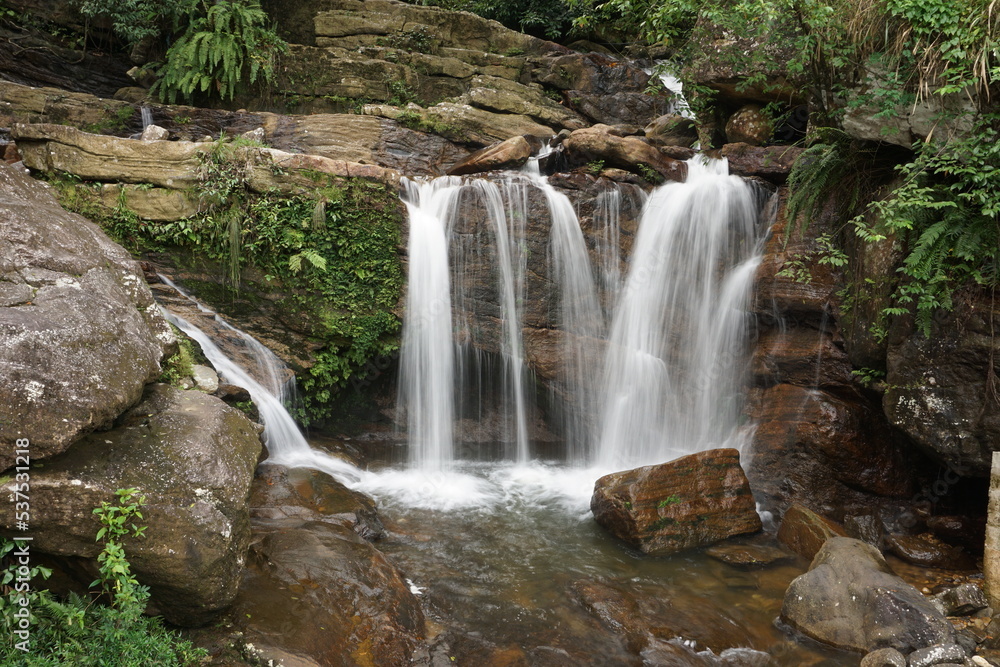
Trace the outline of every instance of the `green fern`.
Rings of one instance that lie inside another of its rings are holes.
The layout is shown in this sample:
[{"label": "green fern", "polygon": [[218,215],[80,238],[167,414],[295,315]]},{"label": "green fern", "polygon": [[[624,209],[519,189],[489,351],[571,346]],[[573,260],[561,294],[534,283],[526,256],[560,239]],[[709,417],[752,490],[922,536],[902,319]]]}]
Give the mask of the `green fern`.
[{"label": "green fern", "polygon": [[164,62],[157,70],[159,77],[152,90],[165,102],[176,103],[179,97],[192,103],[196,97],[216,95],[225,100],[253,85],[272,84],[277,54],[286,52],[287,46],[272,29],[266,27],[267,16],[256,0],[221,0],[206,7],[206,13],[193,19],[186,30],[168,49]]}]

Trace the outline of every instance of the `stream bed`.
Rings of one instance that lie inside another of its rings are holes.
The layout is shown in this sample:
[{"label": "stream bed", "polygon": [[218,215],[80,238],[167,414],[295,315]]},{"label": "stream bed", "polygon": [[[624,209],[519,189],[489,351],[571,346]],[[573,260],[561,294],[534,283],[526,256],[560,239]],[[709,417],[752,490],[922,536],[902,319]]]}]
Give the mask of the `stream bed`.
[{"label": "stream bed", "polygon": [[[738,646],[768,652],[776,665],[857,665],[859,657],[825,650],[809,640],[797,641],[775,626],[787,585],[809,565],[798,557],[762,569],[744,569],[718,561],[699,549],[668,557],[648,557],[616,540],[595,523],[589,511],[589,496],[600,471],[539,462],[519,466],[509,463],[465,462],[446,472],[425,472],[375,465],[362,489],[375,497],[388,534],[377,546],[402,570],[423,603],[431,642],[436,636],[452,645],[471,642],[505,656],[526,655],[529,664],[573,664],[606,665],[671,664],[638,658],[652,637],[664,641],[679,637],[691,648],[719,653]],[[773,535],[764,533],[728,542],[776,546]],[[468,664],[458,650],[455,664]]]}]

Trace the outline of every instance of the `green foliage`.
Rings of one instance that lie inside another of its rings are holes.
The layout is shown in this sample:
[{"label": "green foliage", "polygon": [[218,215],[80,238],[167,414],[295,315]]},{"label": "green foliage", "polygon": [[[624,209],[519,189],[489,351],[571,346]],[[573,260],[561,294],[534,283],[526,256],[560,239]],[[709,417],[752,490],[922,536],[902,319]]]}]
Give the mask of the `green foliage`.
[{"label": "green foliage", "polygon": [[865,367],[859,369],[853,370],[852,374],[861,385],[866,387],[884,381],[886,374],[884,370],[881,370]]},{"label": "green foliage", "polygon": [[483,17],[495,20],[512,29],[548,39],[557,40],[570,34],[577,13],[572,0],[405,0],[414,4],[432,5],[455,11],[468,11]]},{"label": "green foliage", "polygon": [[145,39],[159,36],[164,26],[175,25],[193,12],[198,5],[198,0],[79,0],[79,9],[82,15],[91,18],[109,17],[116,34],[129,44],[135,44]]},{"label": "green foliage", "polygon": [[894,296],[894,305],[884,311],[888,315],[915,314],[918,328],[929,337],[934,313],[939,309],[950,310],[953,305],[953,294],[958,287],[968,284],[996,286],[1000,280],[1000,131],[1000,115],[985,116],[970,137],[944,144],[922,143],[917,146],[914,160],[898,167],[904,182],[890,198],[873,202],[871,208],[877,215],[877,222],[869,227],[860,216],[853,221],[858,235],[866,241],[877,242],[893,235],[904,241],[908,252],[899,271],[905,278]]},{"label": "green foliage", "polygon": [[602,172],[605,167],[605,161],[602,159],[598,159],[587,163],[586,168],[588,172],[593,175],[598,175]]},{"label": "green foliage", "polygon": [[[73,593],[66,600],[58,600],[48,589],[28,587],[40,583],[52,575],[50,570],[40,566],[29,566],[26,577],[19,573],[14,557],[15,542],[0,538],[0,560],[8,563],[0,572],[0,663],[30,667],[54,667],[64,665],[87,667],[144,667],[151,665],[174,667],[196,664],[206,653],[162,626],[160,619],[142,616],[149,591],[136,582],[120,542],[127,535],[141,535],[143,528],[135,524],[133,520],[143,518],[139,509],[143,501],[132,488],[117,491],[118,504],[104,503],[93,511],[103,523],[96,540],[105,542],[99,558],[102,584],[113,599],[113,606],[104,606]],[[13,633],[19,626],[16,611],[27,608],[30,614],[30,636],[27,654],[14,645],[21,640]]]},{"label": "green foliage", "polygon": [[657,185],[662,183],[666,180],[660,173],[645,163],[638,163],[637,166],[639,172],[643,179],[652,184]]},{"label": "green foliage", "polygon": [[288,48],[272,29],[266,27],[267,17],[256,0],[219,0],[210,4],[204,3],[205,13],[192,18],[185,31],[172,43],[158,72],[160,79],[154,84],[153,91],[165,102],[176,103],[178,97],[192,102],[198,95],[216,95],[224,100],[254,84],[269,84],[273,82],[277,55]]},{"label": "green foliage", "polygon": [[827,265],[840,269],[848,264],[848,258],[845,252],[837,245],[829,234],[819,235],[815,240],[816,248],[810,252],[792,254],[784,260],[782,269],[776,275],[782,277],[788,277],[802,284],[809,284],[812,280],[811,267],[816,264]]},{"label": "green foliage", "polygon": [[162,372],[157,381],[179,387],[181,381],[192,376],[195,357],[192,341],[184,335],[181,331],[171,324],[178,342],[178,351],[165,360]]}]

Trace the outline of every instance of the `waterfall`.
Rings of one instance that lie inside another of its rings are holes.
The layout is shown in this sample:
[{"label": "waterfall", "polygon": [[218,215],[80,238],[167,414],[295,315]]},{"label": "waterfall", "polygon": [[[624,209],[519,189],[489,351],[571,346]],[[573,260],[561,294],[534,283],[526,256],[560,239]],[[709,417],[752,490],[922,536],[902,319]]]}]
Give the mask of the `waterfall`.
[{"label": "waterfall", "polygon": [[145,106],[141,106],[140,108],[142,127],[143,131],[149,126],[153,124],[152,112],[150,107]]},{"label": "waterfall", "polygon": [[629,270],[612,325],[605,362],[602,419],[598,463],[616,469],[660,462],[712,447],[738,446],[739,401],[745,372],[747,319],[746,302],[759,257],[756,229],[756,206],[753,188],[737,176],[728,176],[726,161],[704,161],[699,158],[690,161],[687,182],[664,185],[651,194],[639,226]]},{"label": "waterfall", "polygon": [[559,293],[559,327],[562,337],[562,366],[559,388],[566,405],[563,430],[566,439],[569,459],[576,463],[587,463],[591,458],[591,445],[593,426],[591,418],[597,406],[592,369],[592,358],[598,353],[597,342],[601,334],[602,316],[587,247],[574,207],[566,195],[557,191],[539,172],[537,159],[527,163],[523,172],[534,186],[540,190],[546,199],[551,220],[550,239],[550,264]]},{"label": "waterfall", "polygon": [[[289,383],[280,381],[285,366],[273,353],[255,339],[234,327],[217,315],[215,319],[221,326],[238,334],[252,352],[260,370],[260,375],[269,386],[265,386],[246,369],[227,356],[206,332],[191,322],[161,307],[161,311],[166,319],[199,344],[205,356],[225,381],[247,389],[257,408],[264,425],[264,437],[268,452],[268,461],[289,467],[307,467],[325,472],[343,483],[356,483],[361,477],[361,471],[349,463],[326,453],[312,450],[284,405],[283,394]],[[161,280],[206,313],[211,311],[164,276],[160,275]]]}]

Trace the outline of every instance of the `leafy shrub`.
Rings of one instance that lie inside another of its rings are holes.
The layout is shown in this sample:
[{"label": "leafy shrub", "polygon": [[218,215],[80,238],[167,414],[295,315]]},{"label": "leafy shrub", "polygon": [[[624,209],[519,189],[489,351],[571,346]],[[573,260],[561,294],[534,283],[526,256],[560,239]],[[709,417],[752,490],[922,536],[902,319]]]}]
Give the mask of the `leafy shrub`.
[{"label": "leafy shrub", "polygon": [[[144,501],[134,489],[120,489],[116,494],[119,501],[115,504],[105,502],[93,511],[103,523],[96,540],[104,543],[98,559],[101,578],[97,581],[111,597],[112,606],[105,606],[76,594],[70,594],[66,600],[59,600],[43,587],[20,592],[14,588],[16,565],[11,556],[16,543],[0,538],[0,560],[10,559],[7,567],[0,571],[0,664],[30,667],[53,667],[65,665],[84,667],[146,667],[150,665],[169,667],[196,664],[205,653],[163,626],[160,619],[143,616],[149,591],[135,580],[120,540],[127,535],[140,536],[144,529],[133,521],[142,518],[140,509]],[[20,600],[27,595],[30,614],[29,653],[15,647],[18,620],[13,614],[23,607]],[[28,575],[32,584],[47,579],[52,572],[46,568],[34,565]]]}]

